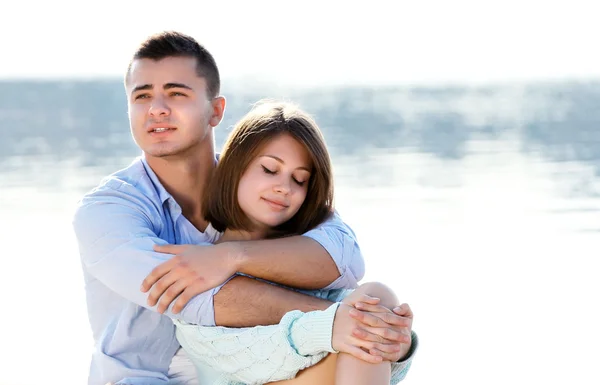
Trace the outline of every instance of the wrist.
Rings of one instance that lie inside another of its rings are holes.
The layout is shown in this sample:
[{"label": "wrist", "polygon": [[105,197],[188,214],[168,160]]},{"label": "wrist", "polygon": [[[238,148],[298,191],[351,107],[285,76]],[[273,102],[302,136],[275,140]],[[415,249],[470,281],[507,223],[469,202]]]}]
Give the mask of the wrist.
[{"label": "wrist", "polygon": [[227,264],[236,272],[243,272],[244,268],[246,264],[247,256],[245,255],[244,248],[242,245],[242,242],[233,241],[231,242],[223,242],[214,246],[219,248],[219,257],[227,259]]}]

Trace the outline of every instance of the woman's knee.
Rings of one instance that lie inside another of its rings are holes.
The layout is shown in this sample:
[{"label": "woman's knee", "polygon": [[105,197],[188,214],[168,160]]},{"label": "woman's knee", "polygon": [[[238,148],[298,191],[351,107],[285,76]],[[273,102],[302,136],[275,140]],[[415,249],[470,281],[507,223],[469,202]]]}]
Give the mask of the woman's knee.
[{"label": "woman's knee", "polygon": [[365,294],[369,296],[379,298],[380,300],[380,304],[391,309],[399,305],[399,301],[396,295],[391,288],[384,284],[379,282],[369,282],[361,285],[357,288],[353,294],[361,295]]}]

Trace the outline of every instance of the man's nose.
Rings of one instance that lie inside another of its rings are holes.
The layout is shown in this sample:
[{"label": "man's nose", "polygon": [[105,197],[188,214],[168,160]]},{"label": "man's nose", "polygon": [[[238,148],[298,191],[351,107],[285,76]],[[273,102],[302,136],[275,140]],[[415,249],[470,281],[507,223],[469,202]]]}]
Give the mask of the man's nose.
[{"label": "man's nose", "polygon": [[170,110],[167,104],[163,98],[154,98],[152,101],[149,111],[149,114],[154,117],[166,116],[170,114]]}]

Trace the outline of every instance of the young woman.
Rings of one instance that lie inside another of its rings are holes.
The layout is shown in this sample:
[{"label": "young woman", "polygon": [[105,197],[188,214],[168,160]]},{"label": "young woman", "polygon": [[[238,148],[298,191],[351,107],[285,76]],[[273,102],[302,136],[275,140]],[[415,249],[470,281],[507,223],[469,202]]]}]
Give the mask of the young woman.
[{"label": "young woman", "polygon": [[[217,242],[282,237],[306,233],[333,214],[333,182],[331,162],[323,137],[317,125],[307,114],[290,104],[274,102],[262,102],[240,120],[226,141],[206,196],[203,211],[211,225],[206,231],[213,232]],[[382,307],[391,309],[400,305],[394,294],[382,284],[370,283],[355,289],[301,291],[335,302],[328,310],[305,313],[297,311],[288,313],[278,325],[243,328],[205,327],[175,321],[178,340],[195,365],[202,384],[261,384],[269,382],[292,385],[311,384],[382,384],[397,383],[406,375],[416,344],[416,335],[410,332],[410,323],[406,328],[406,335],[397,337],[405,342],[400,350],[384,352],[397,354],[397,359],[409,357],[406,361],[391,363],[382,359],[375,363],[368,363],[346,352],[340,353],[342,344],[338,334],[331,335],[335,325],[341,329],[350,323],[348,313],[353,306],[374,313],[381,312]],[[387,346],[366,343],[359,348],[376,356]],[[403,304],[401,314],[411,320],[412,314],[408,305]]]}]

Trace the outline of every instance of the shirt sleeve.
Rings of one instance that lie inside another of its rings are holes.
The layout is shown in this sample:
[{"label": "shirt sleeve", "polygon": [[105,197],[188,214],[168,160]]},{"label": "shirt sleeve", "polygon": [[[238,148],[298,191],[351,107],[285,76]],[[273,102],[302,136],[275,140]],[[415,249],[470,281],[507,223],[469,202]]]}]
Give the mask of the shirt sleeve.
[{"label": "shirt sleeve", "polygon": [[278,325],[260,326],[245,328],[211,327],[201,327],[175,321],[177,339],[195,365],[205,365],[222,374],[217,384],[258,384],[294,378],[299,371],[316,364],[328,354],[334,352],[331,343],[334,318],[339,304],[335,303],[325,310],[305,313],[298,311],[293,311],[286,314]]},{"label": "shirt sleeve", "polygon": [[409,352],[406,357],[401,361],[395,362],[391,364],[391,379],[390,383],[393,385],[397,384],[405,378],[411,366],[414,355],[416,353],[418,346],[418,337],[415,332],[411,332],[411,348]]},{"label": "shirt sleeve", "polygon": [[339,289],[349,289],[356,288],[360,280],[364,277],[365,271],[365,267],[364,260],[355,235],[352,229],[344,222],[336,211],[330,218],[314,229],[307,232],[304,235],[316,241],[324,247],[336,264],[340,276],[323,290]]},{"label": "shirt sleeve", "polygon": [[[172,257],[172,255],[154,252],[152,247],[156,244],[166,244],[167,242],[157,236],[159,224],[152,222],[149,214],[152,207],[151,203],[144,201],[144,197],[114,189],[106,189],[94,193],[83,200],[75,211],[73,225],[79,248],[82,263],[86,271],[116,293],[138,305],[151,310],[156,310],[147,305],[147,293],[143,293],[140,288],[145,277],[157,266]],[[169,317],[203,325],[214,325],[213,304],[213,295],[219,288],[215,288],[200,294],[192,299],[179,314],[172,313],[170,308],[164,313]]]}]

